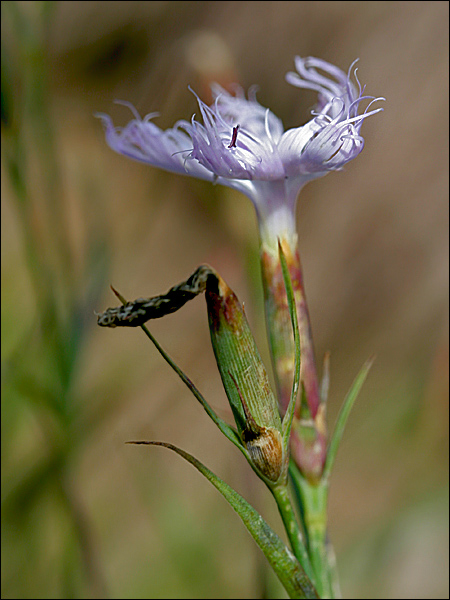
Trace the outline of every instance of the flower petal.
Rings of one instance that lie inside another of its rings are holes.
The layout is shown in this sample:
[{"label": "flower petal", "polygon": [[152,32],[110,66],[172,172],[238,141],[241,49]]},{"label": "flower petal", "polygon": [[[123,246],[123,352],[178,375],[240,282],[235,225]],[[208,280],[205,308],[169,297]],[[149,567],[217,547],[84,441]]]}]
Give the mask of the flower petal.
[{"label": "flower petal", "polygon": [[183,124],[182,120],[172,129],[163,130],[150,121],[153,115],[149,115],[143,119],[135,118],[124,127],[115,127],[111,118],[105,114],[97,114],[104,126],[106,140],[111,149],[119,153],[144,163],[172,172],[190,175],[211,181],[215,179],[215,174],[207,169],[196,161],[188,160],[190,154],[192,150],[192,141],[180,128]]},{"label": "flower petal", "polygon": [[[358,134],[365,118],[384,109],[368,110],[374,101],[384,99],[363,95],[363,90],[356,76],[355,61],[351,66],[347,75],[336,67],[320,59],[296,57],[295,63],[298,73],[289,73],[285,76],[288,82],[298,87],[316,90],[319,94],[319,103],[313,119],[302,127],[284,132],[278,149],[288,176],[303,175],[310,179],[326,174],[329,170],[338,170],[360,153],[364,146],[364,139]],[[363,100],[371,100],[363,113],[358,116],[358,110]],[[350,80],[352,72],[357,82],[358,87]],[[318,73],[318,68],[330,77]]]},{"label": "flower petal", "polygon": [[268,109],[259,104],[256,100],[256,87],[250,88],[248,95],[249,99],[247,100],[241,87],[236,85],[236,91],[234,96],[225,90],[218,84],[212,84],[212,90],[216,108],[222,119],[230,125],[235,125],[239,123],[241,127],[254,137],[264,141],[265,137],[270,144],[277,144],[283,133],[284,128],[281,120],[277,117]]},{"label": "flower petal", "polygon": [[[305,183],[330,171],[340,169],[363,149],[364,141],[360,134],[361,125],[365,118],[383,109],[368,110],[374,101],[382,99],[364,95],[364,90],[358,80],[353,62],[347,74],[338,68],[320,59],[295,57],[296,73],[288,73],[286,79],[295,86],[315,90],[318,94],[318,104],[311,120],[303,126],[284,132],[282,122],[269,110],[256,101],[255,88],[251,89],[247,99],[241,87],[237,86],[233,95],[217,84],[212,85],[214,103],[209,107],[196,95],[203,123],[198,122],[194,116],[190,122],[180,120],[173,128],[163,131],[150,120],[156,115],[148,115],[143,120],[131,105],[135,118],[123,128],[115,127],[109,116],[100,114],[106,133],[106,140],[112,149],[136,160],[176,173],[190,175],[231,187],[242,192],[251,198],[257,208],[259,217],[270,212],[269,207],[279,213],[279,203],[287,202],[290,206],[294,197]],[[367,100],[370,104],[358,115],[362,102]],[[288,198],[277,193],[283,188]]]},{"label": "flower petal", "polygon": [[[340,98],[344,102],[344,106],[349,106],[357,96],[357,91],[349,76],[354,64],[350,67],[349,75],[346,75],[343,71],[331,64],[323,60],[309,57],[303,59],[297,56],[295,59],[295,63],[298,73],[289,72],[286,76],[286,80],[293,85],[298,87],[315,90],[319,93],[319,104],[320,112],[327,114],[332,111],[333,99]],[[327,77],[320,74],[317,70],[318,67],[329,76]]]}]

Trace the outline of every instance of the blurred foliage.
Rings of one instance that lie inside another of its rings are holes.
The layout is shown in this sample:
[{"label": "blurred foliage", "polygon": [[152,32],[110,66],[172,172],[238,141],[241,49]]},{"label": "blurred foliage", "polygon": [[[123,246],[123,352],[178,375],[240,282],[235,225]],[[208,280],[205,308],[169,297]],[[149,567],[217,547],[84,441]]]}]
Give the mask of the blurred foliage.
[{"label": "blurred foliage", "polygon": [[[128,297],[161,293],[205,261],[213,265],[246,303],[246,311],[263,355],[264,333],[256,228],[252,206],[236,193],[134,164],[108,150],[93,112],[105,111],[126,122],[126,109],[112,105],[114,98],[132,101],[142,114],[159,109],[163,128],[197,110],[187,84],[206,96],[210,79],[260,85],[259,101],[273,110],[289,128],[307,119],[314,95],[300,94],[282,81],[296,54],[315,55],[345,68],[359,55],[361,79],[369,92],[387,97],[382,122],[366,125],[366,150],[345,172],[311,184],[302,192],[298,223],[301,252],[318,357],[331,350],[330,414],[334,416],[361,362],[374,352],[378,358],[350,420],[330,486],[330,524],[345,598],[448,598],[448,127],[448,3],[363,2],[2,2],[2,598],[158,597],[280,597],[280,591],[238,518],[195,472],[162,451],[126,447],[123,442],[141,437],[170,441],[190,451],[246,497],[278,529],[277,513],[243,460],[225,442],[139,332],[98,332],[93,313],[111,302],[107,284],[113,283]],[[151,329],[222,417],[231,420],[210,348],[204,306],[199,302]]]},{"label": "blurred foliage", "polygon": [[[27,270],[27,286],[25,306],[33,315],[24,326],[21,307],[14,304],[14,294],[6,295],[3,316],[9,313],[5,336],[7,351],[3,353],[2,449],[4,458],[2,514],[3,518],[3,571],[8,588],[20,572],[24,572],[20,595],[35,596],[39,585],[65,597],[77,597],[75,577],[81,562],[85,568],[84,575],[95,596],[105,595],[105,584],[91,537],[89,520],[72,484],[71,463],[83,444],[89,427],[96,427],[96,417],[80,429],[82,418],[75,388],[80,356],[84,350],[90,317],[105,281],[106,251],[100,222],[94,222],[97,242],[88,244],[85,263],[77,273],[75,269],[73,249],[68,231],[69,224],[63,203],[64,188],[62,171],[59,163],[49,98],[47,37],[49,24],[56,4],[52,2],[37,2],[30,9],[34,12],[30,16],[18,2],[4,2],[2,6],[2,18],[7,24],[11,37],[1,49],[7,65],[3,72],[2,109],[3,159],[23,243],[23,265]],[[53,559],[58,566],[50,568],[40,538],[46,539],[48,528]],[[16,535],[31,568],[26,570],[20,553],[8,551]],[[13,344],[8,341],[15,328],[10,320],[19,321],[20,335]],[[23,437],[26,442],[16,456],[10,451]],[[21,319],[10,319],[16,310]],[[43,556],[43,570],[36,568]]]}]

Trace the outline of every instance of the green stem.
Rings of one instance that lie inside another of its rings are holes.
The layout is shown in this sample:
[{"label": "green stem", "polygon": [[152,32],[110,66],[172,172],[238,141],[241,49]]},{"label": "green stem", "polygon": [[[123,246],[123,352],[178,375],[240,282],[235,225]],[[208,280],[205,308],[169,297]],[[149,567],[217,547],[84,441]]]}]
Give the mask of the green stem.
[{"label": "green stem", "polygon": [[332,550],[329,551],[329,545],[327,541],[327,513],[328,485],[323,480],[316,485],[312,484],[296,470],[291,469],[291,474],[295,479],[296,487],[301,495],[304,512],[303,516],[305,528],[308,533],[308,551],[315,577],[316,587],[321,598],[334,598],[334,583],[335,573],[331,571],[331,562]]},{"label": "green stem", "polygon": [[287,486],[276,486],[271,490],[277,503],[280,514],[294,554],[299,561],[304,570],[313,583],[315,580],[311,564],[303,539],[290,499]]},{"label": "green stem", "polygon": [[326,512],[327,504],[327,487],[322,485],[316,486],[306,483],[309,493],[309,497],[306,503],[307,508],[306,515],[306,524],[309,533],[310,549],[310,555],[313,569],[317,578],[317,585],[322,598],[331,597],[331,591],[329,588],[329,581],[328,564],[326,548],[326,540],[327,518]]},{"label": "green stem", "polygon": [[340,587],[338,572],[336,562],[336,558],[333,547],[330,542],[327,542],[326,547],[328,570],[329,580],[330,598],[341,599],[342,595]]}]

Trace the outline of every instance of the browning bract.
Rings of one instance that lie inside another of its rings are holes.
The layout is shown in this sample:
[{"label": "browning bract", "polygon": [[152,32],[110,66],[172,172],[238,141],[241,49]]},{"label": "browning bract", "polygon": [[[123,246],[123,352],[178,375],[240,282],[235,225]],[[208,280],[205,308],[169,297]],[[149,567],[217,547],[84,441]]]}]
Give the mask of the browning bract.
[{"label": "browning bract", "polygon": [[256,437],[252,437],[250,432],[244,432],[243,436],[243,440],[251,458],[252,462],[263,475],[272,482],[277,482],[282,474],[283,464],[283,451],[282,438],[280,432],[276,429],[271,427],[267,428],[263,427],[260,433]]}]

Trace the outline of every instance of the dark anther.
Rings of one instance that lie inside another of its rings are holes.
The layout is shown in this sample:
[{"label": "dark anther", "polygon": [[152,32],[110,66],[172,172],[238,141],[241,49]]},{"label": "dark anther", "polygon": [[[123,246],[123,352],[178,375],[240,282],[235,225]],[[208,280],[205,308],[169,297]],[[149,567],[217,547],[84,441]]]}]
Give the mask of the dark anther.
[{"label": "dark anther", "polygon": [[237,126],[233,127],[233,131],[231,141],[228,147],[229,148],[231,148],[236,147],[237,135],[240,127],[239,123]]}]

